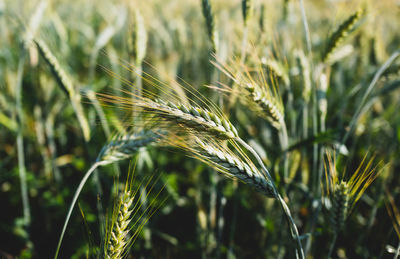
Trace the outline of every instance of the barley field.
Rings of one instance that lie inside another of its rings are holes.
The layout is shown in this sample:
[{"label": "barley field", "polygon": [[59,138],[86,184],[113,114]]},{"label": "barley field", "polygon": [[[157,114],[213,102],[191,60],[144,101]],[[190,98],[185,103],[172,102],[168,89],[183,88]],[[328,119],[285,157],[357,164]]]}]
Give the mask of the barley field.
[{"label": "barley field", "polygon": [[400,258],[400,0],[113,0],[0,0],[0,258],[316,258]]}]

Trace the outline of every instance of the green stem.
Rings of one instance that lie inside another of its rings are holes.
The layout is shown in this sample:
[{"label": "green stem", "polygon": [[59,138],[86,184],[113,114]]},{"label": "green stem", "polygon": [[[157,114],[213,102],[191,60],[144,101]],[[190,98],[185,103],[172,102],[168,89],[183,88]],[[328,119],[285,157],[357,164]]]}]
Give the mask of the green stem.
[{"label": "green stem", "polygon": [[389,58],[379,69],[374,76],[373,79],[369,85],[363,96],[361,101],[357,109],[350,122],[349,129],[346,133],[341,142],[341,145],[345,144],[349,136],[352,132],[362,113],[362,110],[365,103],[367,99],[373,88],[378,81],[381,76],[384,72],[394,61],[400,54],[400,50],[396,50]]},{"label": "green stem", "polygon": [[58,256],[61,245],[67,226],[72,213],[73,209],[82,190],[84,186],[88,179],[97,167],[107,163],[103,162],[98,162],[94,163],[90,169],[85,174],[76,190],[72,201],[67,214],[63,227],[59,240],[54,258],[56,259]]},{"label": "green stem", "polygon": [[330,259],[332,255],[334,248],[335,247],[338,235],[338,232],[335,232],[331,245],[329,250],[328,257],[326,258]]},{"label": "green stem", "polygon": [[400,241],[399,244],[397,248],[396,252],[393,258],[393,259],[397,259],[400,254]]},{"label": "green stem", "polygon": [[296,224],[295,223],[291,215],[290,210],[285,202],[279,193],[269,172],[265,166],[262,160],[258,154],[253,148],[240,138],[237,138],[236,141],[248,150],[256,159],[258,163],[259,163],[272,185],[275,193],[274,194],[275,197],[278,201],[283,211],[290,229],[291,233],[291,235],[297,246],[296,250],[296,257],[298,258],[305,259],[304,254],[299,235]]},{"label": "green stem", "polygon": [[303,0],[299,0],[300,5],[301,13],[302,20],[305,33],[306,44],[307,46],[308,55],[311,55],[312,53],[311,43],[309,27],[308,24]]},{"label": "green stem", "polygon": [[29,203],[25,164],[24,150],[23,135],[22,133],[24,117],[22,106],[22,83],[24,70],[25,58],[25,53],[22,53],[18,64],[18,68],[16,88],[16,107],[18,123],[17,145],[19,176],[20,180],[22,203],[23,207],[24,223],[24,227],[29,227],[31,220],[31,216]]}]

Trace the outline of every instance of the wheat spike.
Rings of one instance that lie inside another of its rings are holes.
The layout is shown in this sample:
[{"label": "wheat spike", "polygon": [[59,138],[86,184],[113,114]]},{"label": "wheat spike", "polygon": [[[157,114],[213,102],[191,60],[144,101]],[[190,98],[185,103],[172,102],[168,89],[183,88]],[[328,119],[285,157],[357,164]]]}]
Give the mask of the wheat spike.
[{"label": "wheat spike", "polygon": [[337,234],[343,226],[349,211],[351,211],[366,189],[376,178],[382,170],[377,171],[377,167],[381,165],[379,163],[376,167],[372,167],[374,156],[368,161],[366,161],[367,156],[366,154],[355,172],[352,175],[349,180],[340,179],[336,170],[336,161],[332,159],[330,153],[327,153],[327,157],[328,163],[324,162],[326,178],[326,191],[332,204],[331,213],[331,219],[335,231]]}]

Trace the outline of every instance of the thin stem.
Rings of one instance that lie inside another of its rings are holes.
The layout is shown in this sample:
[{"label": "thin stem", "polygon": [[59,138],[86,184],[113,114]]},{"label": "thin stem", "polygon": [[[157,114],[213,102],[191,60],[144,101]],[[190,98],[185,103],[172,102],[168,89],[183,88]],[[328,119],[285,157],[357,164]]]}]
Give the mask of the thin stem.
[{"label": "thin stem", "polygon": [[244,63],[246,56],[247,47],[248,35],[248,28],[246,25],[243,32],[243,36],[241,50],[241,56],[240,63],[243,64],[244,64]]},{"label": "thin stem", "polygon": [[23,209],[24,223],[24,227],[29,227],[31,219],[29,201],[27,187],[26,173],[24,152],[24,148],[22,131],[23,127],[22,124],[24,120],[22,105],[22,79],[24,71],[25,57],[25,53],[22,53],[18,64],[18,69],[16,91],[16,106],[18,122],[17,148],[18,156],[18,162],[19,174],[21,189],[21,193]]},{"label": "thin stem", "polygon": [[56,259],[58,256],[61,245],[67,226],[74,207],[77,200],[86,182],[91,175],[98,166],[105,164],[104,162],[97,162],[92,165],[92,166],[86,173],[82,179],[80,183],[75,192],[73,199],[69,208],[67,216],[65,220],[64,224],[59,240],[54,258]]},{"label": "thin stem", "polygon": [[374,76],[373,79],[369,85],[363,96],[361,101],[357,109],[350,122],[349,129],[346,133],[341,142],[342,146],[347,140],[349,136],[352,132],[362,113],[362,111],[364,104],[373,88],[378,81],[381,76],[384,72],[400,54],[400,50],[396,50],[389,58],[379,69]]},{"label": "thin stem", "polygon": [[336,231],[333,238],[329,251],[328,256],[327,258],[330,259],[332,255],[334,248],[335,247],[338,235],[338,232]]},{"label": "thin stem", "polygon": [[289,142],[286,124],[283,119],[281,122],[280,138],[281,140],[281,147],[284,152],[283,156],[284,160],[284,180],[288,179],[289,169],[288,149],[289,143]]},{"label": "thin stem", "polygon": [[400,240],[395,254],[393,258],[393,259],[397,259],[400,254]]},{"label": "thin stem", "polygon": [[297,246],[296,250],[297,257],[304,259],[304,254],[299,235],[296,224],[295,223],[291,215],[290,210],[285,202],[278,192],[278,191],[271,176],[269,172],[265,166],[262,160],[258,154],[253,148],[240,138],[236,138],[235,140],[248,150],[255,157],[257,161],[260,165],[273,186],[274,194],[275,198],[278,200],[280,205],[283,210],[288,224],[290,229],[293,240],[295,241]]},{"label": "thin stem", "polygon": [[311,43],[309,27],[308,24],[303,0],[299,0],[300,5],[301,13],[302,20],[305,33],[306,44],[307,46],[308,55],[310,56],[312,53]]}]

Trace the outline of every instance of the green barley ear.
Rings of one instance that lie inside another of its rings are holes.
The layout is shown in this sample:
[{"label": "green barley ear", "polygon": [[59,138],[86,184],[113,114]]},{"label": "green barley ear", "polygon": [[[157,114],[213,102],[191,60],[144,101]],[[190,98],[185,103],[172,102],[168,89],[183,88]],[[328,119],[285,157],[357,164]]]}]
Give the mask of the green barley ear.
[{"label": "green barley ear", "polygon": [[150,130],[143,130],[137,133],[133,132],[118,135],[112,140],[108,143],[104,145],[98,156],[97,161],[106,164],[130,158],[141,148],[149,145],[155,142],[162,137],[158,134]]},{"label": "green barley ear", "polygon": [[[134,187],[136,178],[133,178],[133,173],[130,173],[126,181],[125,188],[118,195],[114,207],[110,221],[110,223],[106,224],[106,234],[103,253],[105,259],[114,259],[125,258],[131,245],[135,242],[150,217],[158,210],[165,200],[158,203],[158,199],[163,189],[162,187],[154,196],[150,196],[155,187],[158,178],[155,180],[151,177],[139,183],[139,187]],[[142,206],[144,200],[150,200],[147,207]]]},{"label": "green barley ear", "polygon": [[192,105],[185,105],[181,103],[166,102],[160,99],[153,100],[148,98],[142,97],[137,102],[132,102],[129,98],[123,97],[117,97],[99,93],[98,95],[103,102],[108,103],[119,103],[130,108],[135,107],[141,108],[146,115],[150,115],[148,119],[160,126],[171,128],[180,132],[190,132],[194,131],[202,135],[211,136],[221,140],[226,140],[238,138],[238,133],[236,129],[229,120],[226,119],[220,114],[213,112],[201,107]]},{"label": "green barley ear", "polygon": [[216,28],[215,19],[214,14],[213,16],[211,5],[209,0],[202,0],[202,11],[206,21],[206,25],[208,36],[212,44],[213,50],[215,52],[217,52],[219,43],[218,38],[218,33]]},{"label": "green barley ear", "polygon": [[38,39],[35,39],[34,42],[38,49],[40,54],[49,66],[54,77],[59,85],[69,98],[78,120],[82,131],[84,136],[85,141],[89,141],[90,137],[90,128],[82,107],[80,94],[75,91],[75,87],[65,71],[63,69],[58,61],[44,42]]},{"label": "green barley ear", "polygon": [[261,60],[262,65],[268,69],[269,73],[271,73],[273,77],[275,77],[279,78],[284,82],[285,86],[291,85],[290,84],[290,80],[288,70],[288,68],[283,64],[277,60],[275,59],[263,57]]},{"label": "green barley ear", "polygon": [[369,185],[373,182],[382,170],[378,170],[376,169],[381,166],[379,162],[377,166],[372,167],[374,157],[367,161],[366,159],[368,154],[364,156],[364,157],[357,169],[348,180],[340,179],[336,170],[336,163],[334,159],[332,162],[332,157],[330,153],[327,153],[327,159],[328,163],[324,163],[325,167],[326,183],[326,193],[331,203],[331,219],[335,232],[338,233],[344,224],[344,223],[349,212],[353,209],[355,205]]},{"label": "green barley ear", "polygon": [[233,80],[236,84],[240,86],[238,89],[234,89],[226,85],[220,84],[221,90],[232,94],[237,94],[244,105],[248,106],[251,109],[256,112],[256,114],[268,120],[272,126],[279,130],[285,127],[284,114],[284,106],[279,92],[274,82],[270,85],[267,80],[267,75],[263,71],[262,65],[263,61],[261,60],[259,66],[254,69],[232,62],[232,65],[216,62],[212,62],[217,68],[229,78]]},{"label": "green barley ear", "polygon": [[330,36],[325,49],[322,56],[322,61],[326,62],[341,43],[348,35],[354,28],[356,23],[360,20],[363,15],[364,11],[360,9],[360,10],[357,11],[341,24]]},{"label": "green barley ear", "polygon": [[204,142],[197,138],[194,144],[189,148],[189,152],[193,153],[194,157],[204,162],[223,174],[231,178],[235,178],[251,186],[264,195],[271,198],[277,196],[271,181],[262,173],[254,165],[247,157],[242,155],[240,156],[233,153],[229,148],[211,142]]},{"label": "green barley ear", "polygon": [[346,219],[348,210],[349,202],[349,188],[347,183],[345,182],[342,182],[335,184],[331,199],[332,205],[330,212],[331,218],[331,222],[335,231],[335,232],[339,232],[340,230],[343,226]]},{"label": "green barley ear", "polygon": [[242,13],[243,17],[244,25],[247,26],[247,22],[249,17],[251,16],[252,10],[252,0],[242,0]]},{"label": "green barley ear", "polygon": [[105,258],[121,258],[124,252],[128,242],[128,235],[129,233],[128,226],[131,220],[131,215],[133,211],[131,207],[133,203],[135,197],[129,192],[131,191],[127,191],[120,194],[119,199],[118,206],[119,210],[114,223],[113,221],[112,228],[110,238],[107,245],[107,250]]}]

